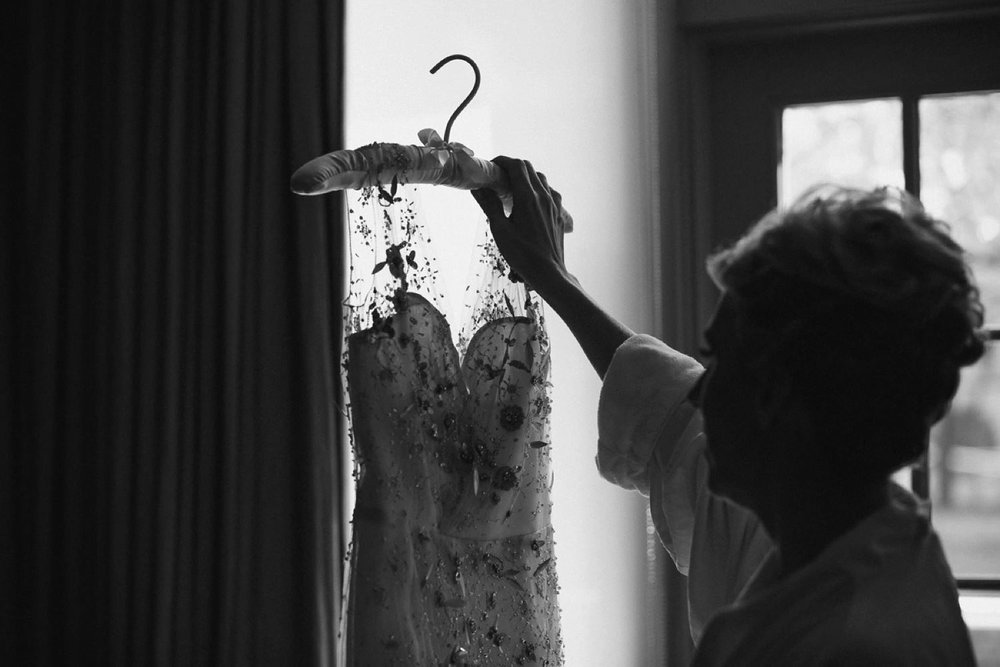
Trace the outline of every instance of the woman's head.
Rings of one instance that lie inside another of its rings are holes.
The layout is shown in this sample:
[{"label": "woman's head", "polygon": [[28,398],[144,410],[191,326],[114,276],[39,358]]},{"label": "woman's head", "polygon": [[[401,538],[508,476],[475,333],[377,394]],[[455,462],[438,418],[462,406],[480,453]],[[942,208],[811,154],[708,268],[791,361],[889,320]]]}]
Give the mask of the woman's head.
[{"label": "woman's head", "polygon": [[984,314],[961,248],[950,238],[946,225],[930,217],[916,199],[900,190],[884,188],[866,191],[822,185],[807,192],[789,207],[770,212],[733,246],[709,258],[709,274],[736,305],[741,318],[741,350],[747,364],[772,377],[783,376],[802,407],[824,460],[852,475],[882,477],[920,455],[931,424],[942,417],[957,388],[960,368],[979,360],[984,348],[979,332]]}]

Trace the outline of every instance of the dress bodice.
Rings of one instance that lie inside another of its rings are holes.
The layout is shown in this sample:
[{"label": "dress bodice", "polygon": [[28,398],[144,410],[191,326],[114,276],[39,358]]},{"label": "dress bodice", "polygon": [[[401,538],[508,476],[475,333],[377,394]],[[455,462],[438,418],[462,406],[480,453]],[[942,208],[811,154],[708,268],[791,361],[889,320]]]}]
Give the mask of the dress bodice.
[{"label": "dress bodice", "polygon": [[348,377],[355,451],[359,466],[347,637],[349,661],[356,665],[560,664],[561,654],[550,514],[548,346],[542,326],[529,317],[504,317],[487,322],[473,335],[461,362],[445,317],[421,296],[410,293],[391,319],[349,337],[348,344]]}]

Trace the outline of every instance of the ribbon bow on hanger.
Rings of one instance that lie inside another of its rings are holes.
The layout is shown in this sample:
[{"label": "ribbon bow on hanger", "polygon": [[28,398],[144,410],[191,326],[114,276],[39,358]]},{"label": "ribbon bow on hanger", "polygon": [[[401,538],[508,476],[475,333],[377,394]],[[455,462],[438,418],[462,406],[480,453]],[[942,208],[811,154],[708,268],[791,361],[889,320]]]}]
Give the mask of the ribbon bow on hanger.
[{"label": "ribbon bow on hanger", "polygon": [[[505,172],[494,163],[475,157],[473,151],[459,142],[449,142],[452,125],[459,114],[473,98],[479,89],[481,78],[479,68],[473,60],[465,55],[455,54],[443,59],[430,70],[432,74],[445,64],[454,60],[463,60],[471,65],[475,74],[475,83],[470,93],[456,109],[448,120],[443,140],[434,129],[423,129],[417,134],[422,146],[387,143],[374,143],[352,150],[341,150],[326,154],[311,160],[296,170],[291,179],[291,191],[301,195],[316,195],[338,190],[359,189],[397,182],[401,183],[442,185],[467,190],[489,187],[496,191],[508,211],[511,205],[510,187]],[[562,208],[560,214],[566,232],[573,230],[572,217]]]},{"label": "ribbon bow on hanger", "polygon": [[461,152],[470,157],[474,156],[473,151],[459,142],[450,143],[445,141],[440,136],[435,129],[426,128],[418,132],[418,138],[425,147],[430,148],[443,167],[456,151]]}]

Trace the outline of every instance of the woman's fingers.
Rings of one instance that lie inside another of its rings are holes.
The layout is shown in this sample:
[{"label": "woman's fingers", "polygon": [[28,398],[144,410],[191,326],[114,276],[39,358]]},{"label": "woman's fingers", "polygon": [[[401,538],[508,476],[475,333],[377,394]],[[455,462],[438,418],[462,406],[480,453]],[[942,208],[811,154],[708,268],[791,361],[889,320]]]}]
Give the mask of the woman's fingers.
[{"label": "woman's fingers", "polygon": [[[562,213],[562,194],[550,186],[545,175],[540,172],[538,174],[539,180],[550,198],[554,206],[554,214],[557,221],[558,229],[564,232],[566,225],[566,220]],[[563,241],[560,237],[560,243]]]},{"label": "woman's fingers", "polygon": [[561,210],[562,197],[560,193],[550,186],[544,173],[538,172],[539,180],[551,197],[556,206],[557,210]]},{"label": "woman's fingers", "polygon": [[566,225],[561,215],[562,205],[562,195],[550,186],[544,173],[536,171],[530,161],[501,156],[494,157],[493,162],[502,168],[508,176],[514,203],[514,210],[511,215],[511,220],[519,219],[527,213],[530,217],[538,217],[539,221],[548,220],[553,218],[558,219],[557,225],[560,230]]},{"label": "woman's fingers", "polygon": [[510,181],[510,187],[515,198],[532,194],[532,189],[530,181],[529,172],[533,172],[530,163],[524,160],[515,159],[505,156],[498,156],[492,160],[505,171]]},{"label": "woman's fingers", "polygon": [[478,204],[483,211],[490,220],[492,222],[506,219],[502,202],[493,190],[489,188],[472,189],[471,193]]},{"label": "woman's fingers", "polygon": [[531,163],[526,160],[514,159],[504,156],[495,157],[493,162],[501,166],[508,175],[512,192],[515,198],[524,197],[529,197],[536,200],[551,193],[543,174],[536,171]]}]

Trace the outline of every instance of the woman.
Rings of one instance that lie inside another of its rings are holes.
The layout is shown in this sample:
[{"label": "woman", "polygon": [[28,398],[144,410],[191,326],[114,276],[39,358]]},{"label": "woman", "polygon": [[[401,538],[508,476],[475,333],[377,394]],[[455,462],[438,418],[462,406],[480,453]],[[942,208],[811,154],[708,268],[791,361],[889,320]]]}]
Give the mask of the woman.
[{"label": "woman", "polygon": [[892,190],[860,191],[828,187],[809,192],[788,209],[766,215],[739,242],[709,259],[708,270],[723,294],[705,334],[707,367],[651,337],[634,334],[595,304],[565,267],[559,216],[561,197],[528,162],[500,157],[513,187],[514,203],[509,218],[491,190],[472,192],[488,217],[498,246],[513,269],[564,319],[604,382],[599,408],[598,468],[609,481],[648,495],[658,534],[688,582],[692,633],[698,645],[694,664],[973,664],[969,635],[960,614],[954,580],[924,506],[890,480],[890,474],[923,453],[931,425],[943,416],[958,386],[959,369],[982,356],[982,309],[961,250],[911,196]]}]

